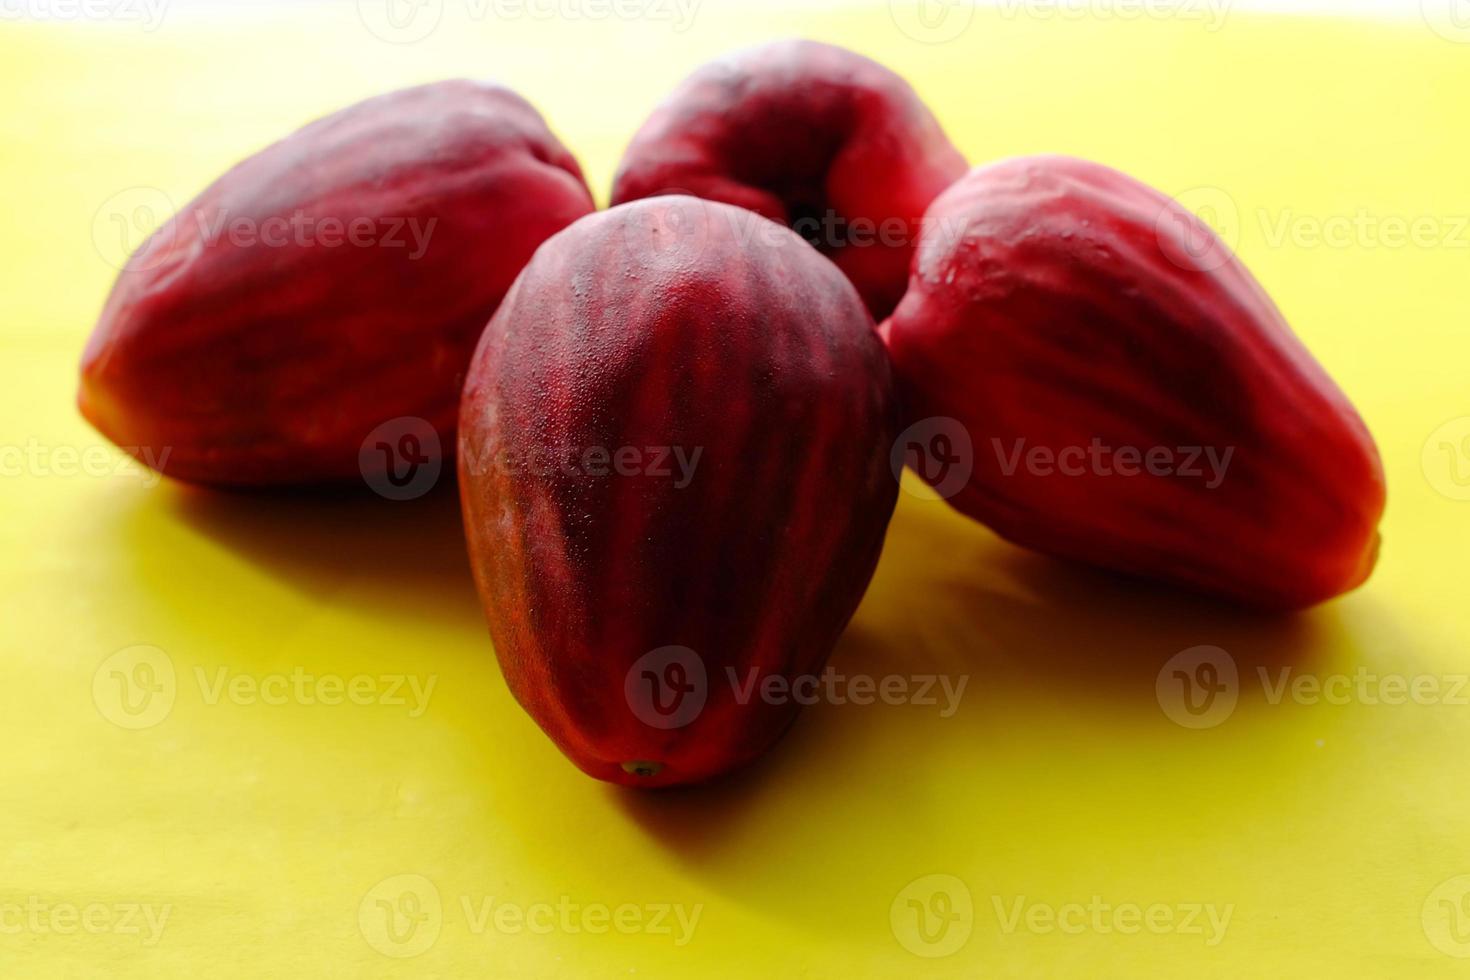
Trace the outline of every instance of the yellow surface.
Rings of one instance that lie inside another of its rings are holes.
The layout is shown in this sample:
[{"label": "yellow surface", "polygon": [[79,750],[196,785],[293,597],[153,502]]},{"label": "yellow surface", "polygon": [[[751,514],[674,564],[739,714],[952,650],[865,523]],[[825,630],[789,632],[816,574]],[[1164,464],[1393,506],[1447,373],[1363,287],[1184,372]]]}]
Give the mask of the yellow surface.
[{"label": "yellow surface", "polygon": [[[709,0],[682,31],[666,20],[476,19],[451,2],[437,31],[417,43],[387,44],[364,28],[353,3],[283,8],[172,5],[162,26],[0,22],[0,446],[1,732],[8,750],[0,790],[0,977],[258,977],[1461,976],[1470,968],[1470,697],[1465,564],[1470,560],[1470,384],[1470,183],[1465,177],[1470,49],[1451,21],[1354,22],[1229,15],[1223,24],[1169,17],[1061,16],[1039,2],[980,12],[948,42],[880,3],[834,12],[747,12]],[[452,75],[497,75],[533,99],[580,158],[602,199],[623,143],[653,103],[692,66],[729,47],[789,33],[816,36],[872,53],[911,79],[973,161],[1043,150],[1101,159],[1209,209],[1371,426],[1384,455],[1390,490],[1381,568],[1361,592],[1292,620],[1259,620],[1026,557],[932,500],[903,496],[877,578],[833,662],[842,673],[968,676],[960,707],[818,705],[756,770],[707,790],[638,796],[580,776],[512,702],[497,672],[469,580],[452,492],[411,504],[244,498],[151,484],[102,445],[72,409],[75,365],[125,240],[117,216],[144,226],[158,200],[181,204],[230,163],[311,117],[390,87]],[[1199,644],[1227,650],[1241,675],[1234,712],[1199,730],[1170,721],[1167,660]],[[1282,669],[1322,681],[1359,672],[1334,701],[1273,693]],[[1398,676],[1436,703],[1376,704]],[[369,704],[324,704],[362,675],[375,678],[356,690]],[[915,908],[953,915],[921,934]],[[1393,223],[1419,220],[1417,241],[1397,241]],[[420,712],[407,683],[434,684]]]}]

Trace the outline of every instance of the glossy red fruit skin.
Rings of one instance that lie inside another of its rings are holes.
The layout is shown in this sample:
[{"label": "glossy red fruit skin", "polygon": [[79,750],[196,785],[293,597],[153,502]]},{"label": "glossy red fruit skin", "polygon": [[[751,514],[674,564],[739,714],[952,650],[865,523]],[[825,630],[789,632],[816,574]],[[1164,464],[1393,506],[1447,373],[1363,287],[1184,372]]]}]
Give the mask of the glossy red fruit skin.
[{"label": "glossy red fruit skin", "polygon": [[[686,193],[747,208],[783,224],[805,218],[804,237],[820,239],[819,247],[849,276],[876,318],[887,316],[902,295],[921,216],[934,197],[966,171],[967,165],[925,105],[899,75],[865,57],[833,45],[798,40],[771,43],[732,54],[696,70],[644,123],[626,150],[613,186],[614,205],[663,193]],[[809,222],[831,213],[842,220],[829,234]]]},{"label": "glossy red fruit skin", "polygon": [[[517,700],[577,766],[598,779],[645,788],[699,782],[741,765],[765,751],[793,720],[798,705],[755,696],[742,704],[726,673],[795,676],[818,673],[871,578],[898,489],[887,460],[899,417],[890,369],[869,315],[839,270],[789,231],[739,209],[682,196],[662,196],[585,217],[540,248],[485,331],[464,389],[458,467],[471,561],[502,670]],[[702,710],[674,728],[651,726],[626,695],[630,675],[649,653],[673,645],[695,652],[707,677]],[[673,447],[700,456],[687,484],[632,467],[602,475],[580,462],[599,446],[611,457],[623,448]],[[638,776],[623,767],[652,762],[658,771]],[[746,240],[751,222],[763,227],[759,246]]]},{"label": "glossy red fruit skin", "polygon": [[[1363,583],[1375,563],[1386,487],[1376,445],[1355,409],[1290,329],[1261,286],[1205,224],[1170,198],[1110,168],[1062,156],[1018,158],[976,169],[935,201],[926,217],[908,293],[883,330],[911,418],[950,417],[966,426],[974,444],[974,474],[950,503],[1012,541],[1036,550],[1269,608],[1297,609],[1329,598]],[[1096,439],[1107,447],[1214,447],[1225,467],[1197,465],[1209,478],[1186,478],[1184,454],[1135,476],[1107,475],[1121,456],[1068,476],[1045,465],[1015,465],[1017,440],[1055,452]]]},{"label": "glossy red fruit skin", "polygon": [[360,480],[358,453],[364,439],[382,422],[408,415],[429,421],[450,448],[462,378],[481,330],[537,244],[595,207],[577,164],[526,100],[500,86],[456,79],[374,97],[315,122],[236,165],[154,233],[122,271],[82,358],[79,408],[104,435],[175,478],[205,484],[247,486]]}]

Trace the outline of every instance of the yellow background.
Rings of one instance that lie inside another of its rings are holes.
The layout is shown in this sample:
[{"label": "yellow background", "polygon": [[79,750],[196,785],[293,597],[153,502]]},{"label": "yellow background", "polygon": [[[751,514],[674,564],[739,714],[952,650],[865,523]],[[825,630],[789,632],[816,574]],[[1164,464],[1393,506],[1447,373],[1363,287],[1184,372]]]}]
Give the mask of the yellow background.
[{"label": "yellow background", "polygon": [[[1222,25],[1187,17],[1059,16],[1037,3],[978,13],[958,36],[938,43],[886,3],[797,12],[706,0],[686,30],[665,21],[474,19],[450,1],[438,30],[416,43],[387,43],[366,29],[354,4],[172,6],[161,26],[0,22],[0,442],[6,454],[0,488],[0,735],[0,976],[259,977],[1461,976],[1469,971],[1470,836],[1470,705],[1272,700],[1258,673],[1427,677],[1450,703],[1469,664],[1465,565],[1470,555],[1469,420],[1470,160],[1470,40],[1414,15],[1377,23],[1230,14]],[[145,224],[152,201],[183,203],[232,162],[307,120],[383,89],[454,75],[498,76],[532,99],[579,158],[602,201],[622,146],[656,100],[697,63],[734,46],[798,33],[871,53],[910,79],[973,162],[1043,150],[1091,156],[1208,208],[1376,433],[1390,482],[1381,566],[1365,589],[1295,619],[1262,619],[1049,563],[1002,544],[937,501],[903,495],[876,580],[832,662],[842,673],[968,675],[969,685],[953,718],[930,706],[816,706],[756,769],[710,788],[642,796],[591,781],[568,764],[511,700],[497,671],[468,575],[452,488],[415,503],[238,497],[150,483],[99,446],[72,406],[79,351],[116,272],[120,215]],[[316,676],[407,675],[436,685],[422,715],[393,705],[264,704],[207,695],[219,672],[257,682],[298,669]],[[514,931],[475,919],[486,898],[516,906],[678,906],[700,916],[691,935]],[[1197,644],[1224,648],[1241,671],[1238,705],[1218,726],[1195,730],[1171,722],[1155,686],[1162,665]],[[1015,901],[1063,912],[1069,903],[1230,909],[1224,936],[1192,933],[1004,926]],[[939,887],[973,914],[950,923],[951,955],[929,958],[906,903]],[[140,661],[174,680],[138,729],[116,698]],[[383,936],[380,899],[405,912],[420,898],[419,932],[403,945]],[[121,921],[130,904],[169,914],[158,936]],[[65,474],[69,451],[107,460],[107,474]],[[99,933],[61,931],[92,905],[111,923]],[[1384,242],[1384,228],[1421,217],[1420,242]],[[1314,244],[1310,229],[1341,227],[1356,219],[1345,240]]]}]

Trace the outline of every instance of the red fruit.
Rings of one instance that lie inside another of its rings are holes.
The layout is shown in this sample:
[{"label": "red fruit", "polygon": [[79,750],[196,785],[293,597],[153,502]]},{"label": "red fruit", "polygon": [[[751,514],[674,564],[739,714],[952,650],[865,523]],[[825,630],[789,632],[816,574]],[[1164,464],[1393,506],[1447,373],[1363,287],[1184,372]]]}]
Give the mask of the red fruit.
[{"label": "red fruit", "polygon": [[536,254],[487,328],[465,384],[459,454],[462,501],[472,563],[502,670],[515,697],[577,766],[596,778],[632,785],[659,786],[703,780],[745,763],[765,750],[791,722],[798,707],[791,698],[762,698],[758,681],[818,673],[871,578],[897,491],[888,462],[897,417],[889,365],[861,300],[836,268],[789,231],[741,210],[684,196],[665,196],[588,216],[548,241]]},{"label": "red fruit", "polygon": [[794,228],[842,267],[876,317],[887,316],[902,295],[920,219],[933,197],[966,172],[966,162],[945,136],[937,121],[902,78],[871,60],[841,48],[807,41],[786,41],[742,51],[698,70],[643,124],[625,154],[613,188],[614,205],[663,193],[686,193],[747,208]]},{"label": "red fruit", "polygon": [[[1175,201],[1109,168],[1060,156],[1014,159],[975,170],[935,201],[927,215],[907,295],[883,330],[913,418],[949,416],[965,426],[973,442],[973,472],[950,503],[1020,545],[1269,607],[1303,607],[1352,588],[1366,579],[1376,558],[1385,484],[1376,448],[1357,412],[1291,331],[1262,288],[1212,231]],[[917,469],[938,475],[921,455]]]},{"label": "red fruit", "polygon": [[577,164],[527,102],[505,88],[468,81],[449,81],[382,95],[323,118],[238,164],[154,233],[124,268],[84,354],[79,402],[82,413],[107,437],[175,478],[211,484],[262,485],[357,479],[363,441],[380,423],[403,416],[421,417],[446,436],[453,430],[462,376],[482,328],[539,242],[594,208]]}]

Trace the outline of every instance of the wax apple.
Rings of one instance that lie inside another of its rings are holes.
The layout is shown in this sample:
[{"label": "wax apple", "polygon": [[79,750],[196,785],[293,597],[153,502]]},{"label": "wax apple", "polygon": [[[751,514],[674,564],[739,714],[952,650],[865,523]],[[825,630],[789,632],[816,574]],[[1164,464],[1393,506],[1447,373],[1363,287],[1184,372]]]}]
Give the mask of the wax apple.
[{"label": "wax apple", "polygon": [[513,694],[574,764],[598,779],[650,788],[704,780],[746,763],[769,747],[794,718],[798,702],[761,693],[818,673],[870,581],[897,492],[888,461],[898,418],[889,365],[869,315],[841,272],[792,233],[746,211],[685,196],[661,196],[586,217],[547,242],[535,255],[485,332],[464,390],[458,467],[471,560],[499,661]]},{"label": "wax apple", "polygon": [[360,447],[379,426],[404,416],[432,429],[427,440],[451,448],[461,382],[480,332],[531,253],[545,238],[594,208],[577,164],[527,101],[503,87],[467,81],[447,81],[382,95],[318,120],[235,166],[155,232],[123,269],[83,355],[79,408],[103,434],[172,477],[211,485],[275,485],[378,478]]},{"label": "wax apple", "polygon": [[687,193],[753,210],[792,227],[843,269],[877,318],[886,317],[903,293],[920,219],[935,196],[966,171],[966,162],[907,82],[892,71],[852,51],[811,41],[782,41],[739,52],[697,70],[646,121],[626,150],[612,190],[615,204],[667,193]]},{"label": "wax apple", "polygon": [[916,432],[943,433],[946,418],[963,426],[974,458],[954,460],[956,439],[926,448],[921,438],[912,459],[921,475],[935,479],[952,474],[931,449],[945,449],[943,463],[973,462],[973,471],[949,502],[1002,535],[1033,549],[1266,607],[1303,607],[1353,588],[1369,576],[1378,552],[1378,524],[1384,505],[1384,476],[1372,437],[1354,407],[1291,330],[1268,295],[1213,231],[1177,202],[1116,170],[1068,157],[1017,158],[974,170],[930,206],[906,298],[883,328]]}]

